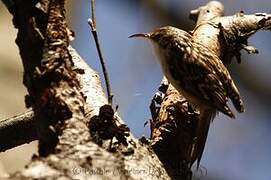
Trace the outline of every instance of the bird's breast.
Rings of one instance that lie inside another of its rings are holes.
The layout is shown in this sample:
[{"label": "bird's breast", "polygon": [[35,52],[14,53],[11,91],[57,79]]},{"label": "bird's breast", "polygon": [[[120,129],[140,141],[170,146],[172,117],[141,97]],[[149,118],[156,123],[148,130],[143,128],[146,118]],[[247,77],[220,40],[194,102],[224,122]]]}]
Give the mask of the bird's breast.
[{"label": "bird's breast", "polygon": [[197,97],[192,94],[188,91],[187,91],[185,86],[186,86],[185,82],[183,80],[185,75],[184,74],[186,73],[182,73],[182,71],[181,67],[178,67],[174,61],[182,61],[182,59],[176,59],[176,56],[175,56],[170,53],[169,53],[167,49],[159,48],[159,46],[158,45],[154,45],[155,54],[157,55],[157,58],[161,67],[162,71],[164,75],[168,80],[174,87],[177,91],[181,93],[189,102],[197,106],[203,103],[199,101]]}]

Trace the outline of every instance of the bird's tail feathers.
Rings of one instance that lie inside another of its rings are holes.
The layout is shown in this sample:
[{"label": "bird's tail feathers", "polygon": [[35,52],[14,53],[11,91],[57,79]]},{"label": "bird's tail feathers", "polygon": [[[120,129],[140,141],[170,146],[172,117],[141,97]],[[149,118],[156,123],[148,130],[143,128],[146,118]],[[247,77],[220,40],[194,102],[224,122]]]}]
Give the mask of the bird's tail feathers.
[{"label": "bird's tail feathers", "polygon": [[244,112],[244,105],[239,93],[239,92],[233,81],[230,83],[232,83],[231,86],[232,88],[230,92],[229,91],[229,96],[234,106],[238,112]]},{"label": "bird's tail feathers", "polygon": [[191,161],[192,163],[196,161],[197,159],[197,170],[199,167],[200,163],[203,153],[207,138],[210,124],[210,122],[212,122],[215,117],[217,113],[218,112],[214,109],[208,108],[204,109],[200,109],[200,117],[198,123],[196,132],[196,136],[197,138],[196,143],[192,150],[191,155]]}]

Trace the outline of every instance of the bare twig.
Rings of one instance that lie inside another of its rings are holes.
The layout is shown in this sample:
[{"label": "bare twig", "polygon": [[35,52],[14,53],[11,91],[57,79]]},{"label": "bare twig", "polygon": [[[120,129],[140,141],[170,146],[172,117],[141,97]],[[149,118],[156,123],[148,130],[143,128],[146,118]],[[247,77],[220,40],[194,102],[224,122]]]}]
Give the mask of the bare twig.
[{"label": "bare twig", "polygon": [[28,111],[24,113],[4,120],[0,120],[0,152],[2,152],[17,146],[27,143],[29,143],[37,139],[36,127],[36,123],[33,119],[33,111]]},{"label": "bare twig", "polygon": [[91,15],[93,24],[93,28],[94,26],[96,30],[96,18],[95,13],[96,15],[95,8],[95,0],[91,0]]},{"label": "bare twig", "polygon": [[113,96],[110,85],[109,75],[107,69],[105,61],[103,57],[102,51],[101,50],[98,36],[96,28],[95,8],[95,0],[91,0],[91,14],[92,16],[89,20],[88,18],[88,23],[91,28],[91,31],[93,35],[95,42],[98,54],[100,61],[102,67],[103,73],[105,80],[106,87],[108,99],[108,103],[111,105],[112,104]]}]

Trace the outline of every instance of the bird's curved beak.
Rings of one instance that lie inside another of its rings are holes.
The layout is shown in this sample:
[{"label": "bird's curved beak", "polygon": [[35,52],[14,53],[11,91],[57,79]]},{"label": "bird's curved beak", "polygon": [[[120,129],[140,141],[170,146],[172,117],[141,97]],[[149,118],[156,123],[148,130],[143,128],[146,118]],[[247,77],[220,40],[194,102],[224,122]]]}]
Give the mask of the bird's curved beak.
[{"label": "bird's curved beak", "polygon": [[148,33],[141,33],[137,34],[134,34],[128,37],[130,38],[141,37],[149,39],[150,38],[150,34]]}]

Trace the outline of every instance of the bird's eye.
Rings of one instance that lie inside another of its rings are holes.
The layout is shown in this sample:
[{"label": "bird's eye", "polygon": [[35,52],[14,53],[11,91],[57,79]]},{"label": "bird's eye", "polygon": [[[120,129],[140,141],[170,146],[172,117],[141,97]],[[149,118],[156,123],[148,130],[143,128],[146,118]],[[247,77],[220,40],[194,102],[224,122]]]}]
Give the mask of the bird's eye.
[{"label": "bird's eye", "polygon": [[158,41],[161,37],[162,36],[158,33],[154,33],[156,34],[153,34],[152,38],[154,41]]}]

